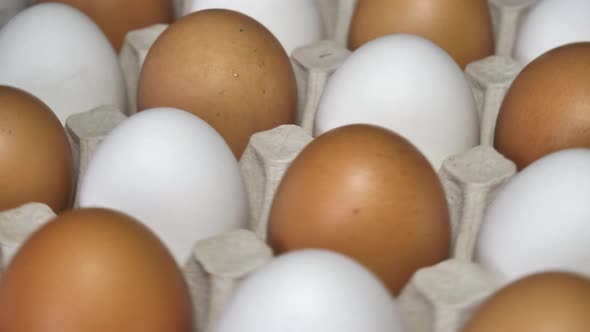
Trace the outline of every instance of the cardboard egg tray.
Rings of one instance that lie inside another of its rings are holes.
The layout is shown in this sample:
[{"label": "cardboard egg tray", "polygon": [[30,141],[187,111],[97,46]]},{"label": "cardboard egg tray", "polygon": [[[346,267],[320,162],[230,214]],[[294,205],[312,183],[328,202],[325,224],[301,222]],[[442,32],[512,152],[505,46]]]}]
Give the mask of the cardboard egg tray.
[{"label": "cardboard egg tray", "polygon": [[[516,172],[515,165],[495,151],[491,146],[496,118],[505,92],[522,67],[509,57],[512,51],[519,19],[531,4],[532,0],[489,0],[496,34],[496,54],[468,65],[465,72],[472,85],[481,124],[481,145],[461,154],[449,157],[438,172],[445,190],[451,213],[453,243],[451,259],[434,266],[419,270],[396,300],[408,332],[457,332],[481,302],[499,287],[499,280],[473,262],[475,243],[486,207],[498,191]],[[351,53],[344,47],[355,0],[317,0],[320,5],[329,39],[294,50],[292,60],[298,82],[300,111],[297,125],[286,125],[253,135],[240,163],[250,202],[249,230],[234,230],[196,243],[192,255],[183,268],[195,305],[198,332],[210,331],[224,304],[239,282],[273,258],[273,253],[265,242],[267,223],[274,193],[286,169],[301,150],[313,139],[311,135],[315,113],[325,85],[330,76]],[[77,177],[83,176],[94,151],[108,133],[130,114],[123,114],[115,108],[104,106],[71,116],[66,124],[79,170]],[[18,248],[31,233],[54,216],[50,208],[41,203],[31,203],[12,210],[0,212],[0,247],[2,251],[2,268],[7,265]],[[120,61],[125,74],[129,98],[129,109],[135,109],[135,98],[140,68],[150,47],[167,25],[156,25],[129,33],[120,55]],[[0,4],[0,17],[5,13]],[[183,6],[182,1],[176,1],[178,6]]]}]

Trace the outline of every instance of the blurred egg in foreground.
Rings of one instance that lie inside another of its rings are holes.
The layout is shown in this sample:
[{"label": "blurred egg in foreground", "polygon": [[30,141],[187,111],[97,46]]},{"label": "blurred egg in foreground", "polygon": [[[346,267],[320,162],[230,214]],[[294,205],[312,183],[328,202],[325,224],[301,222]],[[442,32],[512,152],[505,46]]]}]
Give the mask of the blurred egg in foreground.
[{"label": "blurred egg in foreground", "polygon": [[79,209],[65,212],[44,225],[27,240],[11,262],[0,283],[0,330],[14,332],[45,332],[49,331],[72,332],[145,332],[192,332],[192,306],[187,286],[180,269],[162,242],[142,224],[126,215],[105,209]]},{"label": "blurred egg in foreground", "polygon": [[229,300],[212,331],[217,332],[275,332],[279,331],[302,332],[320,331],[325,332],[402,332],[401,322],[395,302],[386,289],[370,272],[354,261],[344,256],[332,252],[320,250],[303,250],[279,256],[243,281]]}]

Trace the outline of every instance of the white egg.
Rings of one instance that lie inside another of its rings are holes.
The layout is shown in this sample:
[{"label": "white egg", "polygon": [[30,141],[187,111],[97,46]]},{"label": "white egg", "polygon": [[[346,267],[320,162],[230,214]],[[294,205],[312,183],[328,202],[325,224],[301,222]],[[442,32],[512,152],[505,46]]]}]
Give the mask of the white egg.
[{"label": "white egg", "polygon": [[397,306],[387,290],[374,275],[361,265],[349,258],[339,254],[323,250],[302,250],[288,253],[278,257],[246,279],[238,288],[222,312],[213,332],[276,332],[280,331],[301,332],[402,332]]},{"label": "white egg", "polygon": [[517,36],[514,52],[515,59],[525,65],[544,53],[552,49],[569,43],[585,41],[590,41],[590,0],[538,0],[523,18]]},{"label": "white egg", "polygon": [[276,0],[250,0],[246,1],[226,0],[188,0],[185,4],[184,14],[188,14],[196,11],[215,8],[227,9],[237,11],[247,15],[257,20],[273,33],[281,43],[288,55],[296,48],[321,40],[323,37],[323,25],[320,12],[315,0],[278,1]]},{"label": "white egg", "polygon": [[590,149],[570,149],[553,153],[538,160],[521,171],[500,191],[488,208],[481,228],[476,250],[476,260],[489,270],[496,273],[507,282],[538,272],[549,270],[563,270],[580,273],[590,277],[590,251],[588,247],[590,240],[590,174]]},{"label": "white egg", "polygon": [[316,117],[314,135],[319,135],[334,128],[349,124],[360,123],[372,124],[388,128],[403,136],[417,146],[437,170],[448,156],[463,152],[479,144],[479,128],[475,103],[470,86],[461,69],[445,51],[433,43],[418,36],[403,34],[395,34],[386,36],[373,40],[355,51],[334,74],[328,82],[321,100]]},{"label": "white egg", "polygon": [[34,5],[21,12],[0,30],[0,84],[18,87],[35,95],[49,105],[63,123],[69,115],[85,111],[103,105],[114,105],[125,111],[126,105],[126,91],[122,73],[115,52],[101,30],[86,16],[72,7],[55,3]]},{"label": "white egg", "polygon": [[191,113],[171,108],[155,108],[138,113],[127,119],[112,131],[100,145],[91,161],[79,187],[80,207],[104,207],[119,210],[137,218],[159,235],[180,264],[184,264],[189,257],[193,246],[197,241],[228,230],[246,227],[248,213],[247,198],[237,161],[221,136],[205,122]]}]

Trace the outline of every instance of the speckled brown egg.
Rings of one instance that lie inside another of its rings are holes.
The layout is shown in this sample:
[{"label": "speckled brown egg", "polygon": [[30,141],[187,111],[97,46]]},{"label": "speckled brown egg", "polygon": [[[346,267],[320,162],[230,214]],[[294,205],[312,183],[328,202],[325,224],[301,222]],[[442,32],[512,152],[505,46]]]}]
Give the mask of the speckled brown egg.
[{"label": "speckled brown egg", "polygon": [[566,45],[549,51],[528,64],[517,77],[510,87],[501,106],[496,123],[494,145],[496,149],[506,157],[516,163],[518,169],[522,169],[542,157],[556,151],[569,148],[590,148],[590,42],[585,42]]},{"label": "speckled brown egg", "polygon": [[124,39],[127,33],[132,30],[138,29],[159,23],[171,23],[174,17],[174,11],[173,0],[35,0],[36,3],[55,2],[63,3],[74,7],[86,14],[100,27],[107,37],[116,51],[120,50],[123,44]]},{"label": "speckled brown egg", "polygon": [[257,132],[271,129],[277,126],[293,122],[296,114],[296,83],[290,61],[279,41],[262,25],[248,16],[232,11],[220,9],[197,11],[182,18],[173,24],[158,38],[146,57],[139,82],[138,103],[140,110],[156,107],[174,107],[193,113],[214,127],[224,138],[236,156],[240,157],[252,135]]},{"label": "speckled brown egg", "polygon": [[103,209],[79,209],[65,212],[46,224],[28,239],[11,262],[0,284],[0,331],[27,332],[192,332],[192,306],[187,286],[179,268],[167,249],[151,231],[136,220],[117,212]]},{"label": "speckled brown egg", "polygon": [[48,106],[36,97],[22,90],[6,86],[0,86],[0,211],[13,208],[26,203],[33,202],[45,203],[52,208],[56,213],[68,207],[73,188],[73,162],[69,142],[61,122]]},{"label": "speckled brown egg", "polygon": [[304,248],[318,248],[331,250],[345,254],[361,262],[379,277],[393,294],[398,294],[417,269],[437,263],[449,257],[450,235],[449,212],[442,186],[433,168],[421,153],[409,142],[393,132],[376,126],[357,124],[333,129],[316,138],[297,157],[287,171],[276,192],[269,218],[268,241],[277,254]]},{"label": "speckled brown egg", "polygon": [[561,272],[546,272],[526,277],[511,284],[502,289],[485,301],[464,328],[461,332],[490,332],[507,331],[530,332],[585,332],[589,330],[590,322],[590,280],[578,275]]},{"label": "speckled brown egg", "polygon": [[428,39],[432,41],[449,53],[462,68],[469,63],[493,54],[494,50],[494,40],[492,23],[487,0],[358,0],[349,31],[348,46],[353,50],[374,39],[388,34],[399,33],[415,34]]}]

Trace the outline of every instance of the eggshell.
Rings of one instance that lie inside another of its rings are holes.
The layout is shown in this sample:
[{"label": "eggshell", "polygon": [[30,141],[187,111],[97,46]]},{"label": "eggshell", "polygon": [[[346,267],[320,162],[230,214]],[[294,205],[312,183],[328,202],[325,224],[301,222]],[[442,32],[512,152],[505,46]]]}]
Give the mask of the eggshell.
[{"label": "eggshell", "polygon": [[590,1],[586,0],[538,0],[522,19],[517,35],[514,51],[514,58],[518,61],[525,65],[544,53],[554,48],[574,42],[590,41],[590,20],[588,20],[588,13],[590,13]]},{"label": "eggshell", "polygon": [[294,49],[300,47],[319,41],[323,38],[323,25],[319,9],[316,0],[309,0],[287,1],[265,0],[234,1],[232,0],[188,0],[185,4],[184,14],[188,14],[193,12],[207,9],[218,8],[227,9],[237,11],[247,15],[253,18],[262,24],[274,34],[281,43],[289,56]]},{"label": "eggshell", "polygon": [[74,7],[88,15],[102,29],[117,52],[120,50],[127,32],[159,23],[171,23],[174,16],[174,8],[172,0],[36,0],[36,3],[57,2],[66,4]]},{"label": "eggshell", "polygon": [[525,278],[514,283],[499,291],[482,305],[462,332],[487,332],[508,331],[531,332],[559,332],[563,331],[574,332],[586,332],[590,323],[590,318],[587,313],[590,309],[590,280],[577,275],[559,272],[547,272]]},{"label": "eggshell", "polygon": [[393,294],[397,294],[417,269],[437,263],[449,257],[450,235],[449,213],[442,185],[431,166],[421,153],[402,137],[380,127],[364,125],[349,125],[326,133],[312,141],[295,159],[285,174],[276,192],[269,218],[268,240],[275,252],[279,253],[304,248],[321,248],[333,250],[353,257],[379,276]]},{"label": "eggshell", "polygon": [[388,128],[400,134],[417,146],[437,170],[448,156],[463,152],[479,144],[479,126],[472,91],[462,71],[447,53],[431,42],[418,36],[398,34],[378,38],[366,44],[354,52],[331,77],[326,86],[317,112],[314,132],[316,136],[339,126],[355,123],[368,123]]},{"label": "eggshell", "polygon": [[63,124],[70,115],[104,105],[113,105],[125,112],[126,106],[126,95],[124,81],[117,57],[105,36],[95,24],[85,15],[69,6],[51,3],[33,6],[23,11],[13,18],[0,32],[0,84],[18,87],[31,93],[45,102],[55,112]]},{"label": "eggshell", "polygon": [[15,332],[45,332],[49,331],[72,332],[145,332],[192,332],[192,307],[188,290],[181,272],[168,251],[156,236],[137,221],[125,215],[112,211],[100,209],[83,209],[66,212],[45,225],[28,239],[9,266],[0,284],[0,330]]},{"label": "eggshell", "polygon": [[215,130],[197,117],[185,111],[167,108],[147,110],[130,117],[114,129],[98,148],[80,184],[79,193],[80,207],[107,207],[127,213],[143,222],[162,238],[180,265],[184,264],[189,257],[193,246],[197,241],[234,228],[245,227],[248,215],[247,197],[237,162],[223,140]]},{"label": "eggshell", "polygon": [[590,266],[584,262],[590,261],[590,254],[587,248],[590,238],[590,206],[587,202],[590,192],[590,149],[570,149],[553,153],[538,160],[513,177],[487,208],[476,246],[476,260],[489,270],[495,273],[508,282],[533,273],[550,269],[557,269],[575,272],[590,276]]},{"label": "eggshell", "polygon": [[224,138],[237,158],[241,156],[251,136],[257,132],[271,129],[294,121],[297,107],[297,90],[293,70],[287,55],[278,41],[265,27],[248,16],[232,11],[220,9],[211,9],[196,12],[182,18],[170,26],[156,41],[147,55],[140,77],[138,91],[138,106],[140,110],[155,107],[175,107],[195,114],[215,128]]},{"label": "eggshell", "polygon": [[512,84],[506,95],[499,111],[495,132],[495,148],[514,163],[521,169],[538,159],[552,152],[568,148],[583,147],[590,148],[590,42],[566,45],[550,51],[535,60],[525,67]]},{"label": "eggshell", "polygon": [[73,186],[73,165],[70,147],[64,128],[50,108],[39,99],[24,91],[12,87],[0,86],[0,143],[0,211],[11,209],[30,202],[38,202],[48,204],[54,211],[58,212],[66,208],[70,202]]},{"label": "eggshell", "polygon": [[303,250],[284,255],[279,257],[249,277],[241,284],[224,309],[218,322],[212,331],[217,332],[274,332],[278,331],[301,332],[319,331],[326,332],[402,332],[397,306],[385,288],[370,272],[349,258],[332,252],[320,250]]},{"label": "eggshell", "polygon": [[351,24],[348,40],[349,47],[354,50],[371,40],[388,34],[399,33],[415,34],[428,39],[440,46],[452,56],[463,69],[469,63],[493,54],[494,50],[494,40],[492,23],[487,0],[372,0],[358,0]]}]

